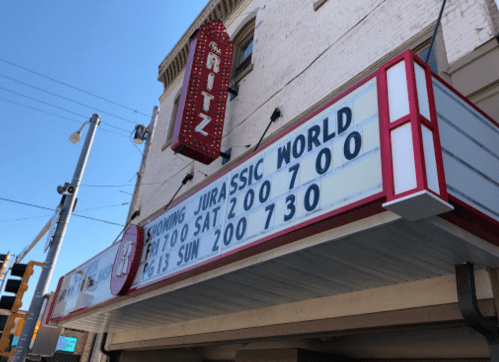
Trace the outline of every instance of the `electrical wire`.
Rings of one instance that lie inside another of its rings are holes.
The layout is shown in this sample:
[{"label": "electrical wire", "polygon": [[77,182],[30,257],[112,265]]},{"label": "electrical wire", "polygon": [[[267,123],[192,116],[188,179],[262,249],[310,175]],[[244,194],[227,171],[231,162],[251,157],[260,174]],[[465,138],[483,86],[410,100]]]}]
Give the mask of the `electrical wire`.
[{"label": "electrical wire", "polygon": [[130,219],[121,231],[113,242],[112,244],[114,244],[116,243],[118,239],[121,235],[127,228],[130,224],[136,217],[140,215],[140,210],[136,210],[131,216]]},{"label": "electrical wire", "polygon": [[106,111],[99,109],[95,107],[91,106],[85,104],[59,95],[48,91],[14,79],[1,74],[0,75],[0,76],[6,78],[10,80],[24,85],[51,95],[65,100],[94,110],[103,113],[130,123],[137,125],[138,123]]},{"label": "electrical wire", "polygon": [[[136,185],[134,184],[127,184],[107,185],[94,185],[84,184],[80,184],[80,187],[84,187],[101,188],[108,188],[127,187],[133,187]],[[160,185],[165,184],[163,183],[169,180],[169,179],[163,182],[149,183],[144,183],[140,185],[142,186],[147,185],[145,186],[156,185]]]},{"label": "electrical wire", "polygon": [[[174,153],[174,156],[181,160],[182,161],[189,165],[190,164],[194,162],[192,161],[190,162],[183,159],[184,158],[178,157],[180,156],[176,153]],[[206,177],[207,177],[209,176],[205,173],[201,171],[197,168],[194,166],[193,166],[196,171],[197,171]]]},{"label": "electrical wire", "polygon": [[[23,202],[18,201],[4,198],[0,197],[0,200],[19,204],[26,206],[29,206],[46,210],[55,211],[55,209],[53,209],[41,206]],[[122,224],[120,224],[108,221],[90,217],[72,213],[72,215],[79,217],[88,219],[114,225],[121,226],[125,226]]]},{"label": "electrical wire", "polygon": [[118,103],[86,91],[68,84],[49,77],[37,72],[24,67],[4,59],[0,58],[0,61],[2,61],[9,64],[37,75],[58,83],[68,87],[84,93],[112,104],[116,105],[120,107],[134,112],[134,113],[142,115],[150,118],[152,116],[147,114]]},{"label": "electrical wire", "polygon": [[[27,220],[37,218],[46,217],[50,217],[53,215],[42,215],[38,216],[30,217],[25,218],[17,219],[4,220],[0,221],[0,223],[6,222],[19,221]],[[79,210],[79,212],[83,212],[93,210],[108,208],[120,206],[124,206],[130,204],[129,202],[120,204],[105,206],[101,207],[93,208],[83,210]]]},{"label": "electrical wire", "polygon": [[371,10],[361,19],[357,23],[352,26],[345,32],[336,39],[333,43],[329,45],[314,59],[301,71],[268,98],[264,101],[258,106],[245,118],[236,125],[223,136],[226,137],[232,132],[236,130],[237,126],[247,121],[251,117],[260,109],[290,84],[300,77],[303,74],[326,53],[336,44],[355,28],[363,22],[373,13],[388,0],[383,0]]},{"label": "electrical wire", "polygon": [[0,197],[0,200],[15,203],[20,204],[22,205],[34,207],[46,210],[55,211],[55,209],[45,207],[28,203],[26,203],[14,200],[4,198]]},{"label": "electrical wire", "polygon": [[40,109],[25,105],[21,103],[16,102],[2,98],[0,98],[0,100],[7,102],[23,107],[38,111],[44,113],[54,116],[64,119],[74,122],[75,122],[81,125],[81,121],[58,115],[54,113],[45,111]]},{"label": "electrical wire", "polygon": [[132,138],[133,130],[132,132],[129,136],[129,139],[130,141],[134,146],[140,154],[142,157],[143,155],[142,151],[141,151],[133,140]]},{"label": "electrical wire", "polygon": [[42,101],[38,99],[16,92],[0,86],[0,89],[2,89],[11,93],[30,99],[38,102],[44,104],[51,106],[75,115],[86,118],[90,118],[88,116],[77,113],[58,106],[56,106],[47,102]]},{"label": "electrical wire", "polygon": [[[0,98],[0,100],[14,104],[23,107],[30,109],[47,114],[53,116],[68,120],[74,122],[75,122],[81,125],[81,121],[58,115],[54,113],[45,111],[37,108],[32,107],[19,103],[9,100],[2,98]],[[103,128],[102,129],[102,130],[119,135],[124,137],[128,137],[128,135],[127,135]],[[108,125],[107,123],[102,124],[102,122],[100,123],[104,126],[108,126],[113,127],[112,125]]]},{"label": "electrical wire", "polygon": [[[23,94],[16,92],[0,86],[0,90],[1,89],[23,97],[36,101],[41,103],[73,114],[87,119],[90,117],[72,111],[52,104],[38,99],[33,97],[27,96]],[[119,127],[106,123],[107,126],[115,128],[124,131],[128,133],[130,131]]]},{"label": "electrical wire", "polygon": [[32,219],[46,217],[50,217],[54,215],[39,215],[41,216],[37,216],[25,218],[16,219],[4,220],[0,221],[0,223],[10,222],[17,221],[22,221]]},{"label": "electrical wire", "polygon": [[125,225],[121,224],[120,224],[108,221],[95,218],[90,217],[77,214],[73,213],[72,215],[82,218],[85,218],[91,220],[102,222],[113,225],[120,226],[120,227]]},{"label": "electrical wire", "polygon": [[176,175],[186,169],[189,165],[188,163],[185,167],[178,171],[179,172],[175,174],[167,179],[161,183],[161,185],[157,188],[156,189],[147,200],[143,202],[143,204],[147,204],[158,191],[162,188],[165,183],[174,177],[178,176]]},{"label": "electrical wire", "polygon": [[86,187],[103,188],[120,187],[125,187],[134,186],[136,185],[130,184],[112,185],[96,185],[80,184],[80,187]]}]

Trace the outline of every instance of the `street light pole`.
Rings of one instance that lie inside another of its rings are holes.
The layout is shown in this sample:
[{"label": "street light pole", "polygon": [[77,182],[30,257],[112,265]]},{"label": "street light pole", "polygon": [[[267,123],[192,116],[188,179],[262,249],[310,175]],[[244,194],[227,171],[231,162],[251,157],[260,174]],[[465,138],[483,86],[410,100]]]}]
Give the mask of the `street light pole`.
[{"label": "street light pole", "polygon": [[61,217],[56,229],[51,246],[49,248],[43,268],[32,299],[26,319],[16,349],[12,362],[24,362],[25,360],[43,302],[43,295],[46,294],[67,227],[74,205],[82,177],[92,144],[97,127],[100,122],[100,116],[95,113],[89,121],[90,125],[75,171],[71,184],[74,188],[73,192],[66,195],[63,207],[61,211]]}]

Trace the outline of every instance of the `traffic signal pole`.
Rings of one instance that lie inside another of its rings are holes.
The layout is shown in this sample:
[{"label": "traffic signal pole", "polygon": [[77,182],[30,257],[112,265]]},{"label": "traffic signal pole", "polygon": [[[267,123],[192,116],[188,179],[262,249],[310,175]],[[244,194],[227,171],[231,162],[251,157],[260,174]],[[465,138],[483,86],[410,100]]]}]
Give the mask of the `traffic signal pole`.
[{"label": "traffic signal pole", "polygon": [[0,297],[2,296],[6,282],[8,277],[9,271],[14,262],[15,258],[15,255],[11,255],[10,253],[6,254],[4,260],[2,261],[2,265],[0,268],[0,277],[1,281],[0,288]]},{"label": "traffic signal pole", "polygon": [[94,114],[90,120],[90,126],[81,152],[71,184],[74,188],[73,193],[66,195],[59,222],[51,245],[49,248],[43,268],[33,296],[23,328],[16,349],[12,362],[24,362],[28,352],[28,348],[32,338],[43,302],[43,295],[47,293],[48,288],[50,281],[59,253],[76,198],[82,177],[92,144],[97,127],[100,122],[100,115]]}]

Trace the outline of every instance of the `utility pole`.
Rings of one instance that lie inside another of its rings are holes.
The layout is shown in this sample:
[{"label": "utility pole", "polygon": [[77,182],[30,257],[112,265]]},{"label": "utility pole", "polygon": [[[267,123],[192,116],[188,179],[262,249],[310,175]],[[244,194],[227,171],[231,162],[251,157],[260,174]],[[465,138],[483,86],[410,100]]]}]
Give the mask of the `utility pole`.
[{"label": "utility pole", "polygon": [[47,292],[50,281],[60,250],[67,227],[74,205],[82,177],[92,144],[97,127],[100,122],[100,116],[95,113],[89,121],[90,125],[76,168],[71,185],[75,190],[62,197],[66,197],[61,212],[61,217],[56,229],[52,243],[48,250],[47,256],[29,308],[27,315],[12,362],[24,362],[26,358],[27,353],[43,302],[43,297]]}]

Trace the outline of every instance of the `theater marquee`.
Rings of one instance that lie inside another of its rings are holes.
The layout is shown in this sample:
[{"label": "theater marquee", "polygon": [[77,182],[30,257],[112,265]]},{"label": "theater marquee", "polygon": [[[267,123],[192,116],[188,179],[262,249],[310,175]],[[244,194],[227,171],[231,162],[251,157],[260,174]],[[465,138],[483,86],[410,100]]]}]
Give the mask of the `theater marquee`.
[{"label": "theater marquee", "polygon": [[[374,77],[289,132],[273,143],[200,190],[143,226],[148,239],[131,290],[140,288],[201,264],[206,264],[247,246],[280,235],[297,226],[383,191],[382,181],[376,77]],[[114,297],[109,290],[113,261],[120,249],[115,245],[65,277],[62,290],[54,308],[53,318],[105,301]],[[85,286],[85,275],[92,275],[92,286]]]},{"label": "theater marquee", "polygon": [[285,231],[292,227],[382,191],[382,182],[376,78],[373,78],[350,94],[331,105],[268,147],[146,225],[145,230],[150,233],[149,249],[145,252],[143,263],[132,286],[136,288],[165,277],[202,262],[206,262],[257,241]]},{"label": "theater marquee", "polygon": [[[408,51],[381,67],[378,71],[291,128],[255,153],[251,154],[206,185],[190,194],[165,211],[132,230],[121,242],[114,245],[60,279],[51,319],[57,321],[167,285],[354,221],[389,210],[411,221],[451,211],[454,207],[448,203],[433,85],[436,81],[428,66]],[[145,240],[141,254],[139,238],[143,231]],[[446,97],[439,91],[439,102],[444,105]],[[439,112],[444,112],[450,107],[442,106]],[[438,82],[437,87],[448,87]]]}]

